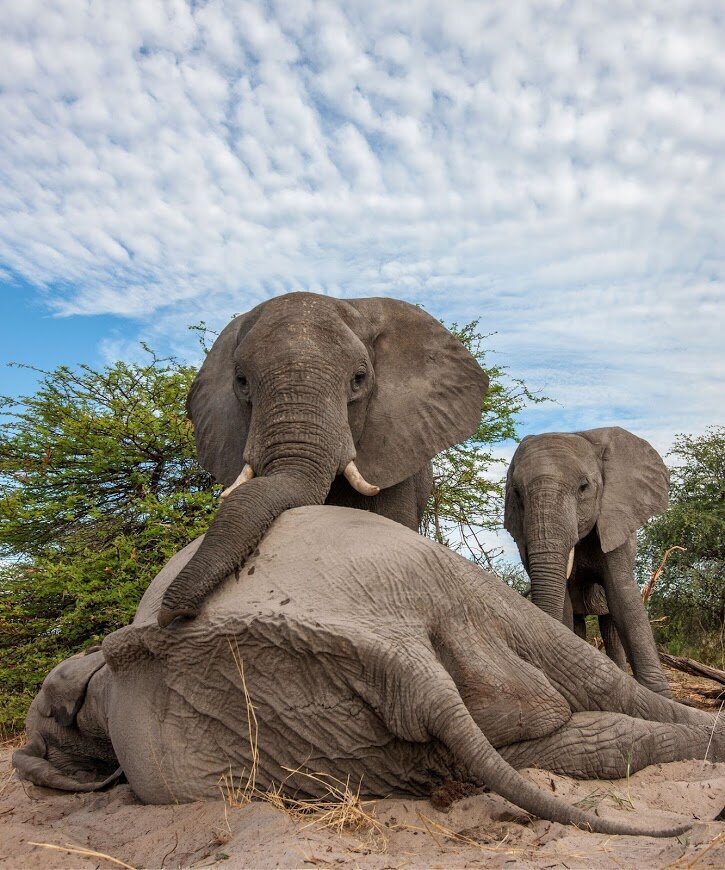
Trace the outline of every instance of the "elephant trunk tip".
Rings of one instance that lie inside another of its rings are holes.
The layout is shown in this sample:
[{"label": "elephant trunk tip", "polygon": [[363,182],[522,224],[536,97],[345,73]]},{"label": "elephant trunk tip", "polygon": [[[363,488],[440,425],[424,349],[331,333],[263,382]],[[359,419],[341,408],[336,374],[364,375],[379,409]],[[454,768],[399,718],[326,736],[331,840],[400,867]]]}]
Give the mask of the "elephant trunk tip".
[{"label": "elephant trunk tip", "polygon": [[162,604],[157,615],[157,622],[160,628],[168,628],[177,618],[194,619],[198,614],[198,609],[189,606],[181,607],[172,607]]}]

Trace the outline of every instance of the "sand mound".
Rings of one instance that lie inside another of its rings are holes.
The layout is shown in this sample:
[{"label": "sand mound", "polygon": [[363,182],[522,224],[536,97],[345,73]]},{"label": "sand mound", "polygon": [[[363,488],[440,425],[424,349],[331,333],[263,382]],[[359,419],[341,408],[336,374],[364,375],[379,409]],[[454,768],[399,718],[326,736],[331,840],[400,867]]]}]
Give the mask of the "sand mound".
[{"label": "sand mound", "polygon": [[138,804],[127,784],[102,793],[70,796],[19,782],[10,769],[10,749],[0,756],[0,866],[10,868],[107,867],[120,866],[107,859],[35,846],[33,842],[97,851],[135,868],[220,867],[283,867],[355,865],[378,868],[427,867],[460,867],[485,860],[486,866],[585,867],[725,867],[725,821],[715,820],[725,805],[725,764],[682,762],[649,767],[626,780],[606,782],[576,781],[535,769],[525,773],[538,784],[603,815],[633,814],[654,824],[680,818],[694,821],[691,832],[678,839],[603,836],[529,817],[495,794],[475,794],[455,802],[447,813],[435,809],[429,801],[386,799],[366,806],[380,826],[341,834],[319,827],[313,819],[297,819],[267,803],[255,802],[239,810],[216,802],[157,807]]}]

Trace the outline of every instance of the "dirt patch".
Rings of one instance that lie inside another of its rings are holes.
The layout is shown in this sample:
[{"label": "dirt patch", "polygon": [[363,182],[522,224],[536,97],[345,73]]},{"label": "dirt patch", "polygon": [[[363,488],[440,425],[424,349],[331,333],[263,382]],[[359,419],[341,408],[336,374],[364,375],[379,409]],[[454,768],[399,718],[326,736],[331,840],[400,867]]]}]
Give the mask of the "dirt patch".
[{"label": "dirt patch", "polygon": [[663,669],[670,685],[674,698],[680,702],[716,713],[725,699],[725,686],[704,677],[696,677],[663,665]]},{"label": "dirt patch", "polygon": [[[316,828],[314,820],[292,819],[286,812],[259,801],[237,810],[220,801],[172,806],[139,805],[127,784],[96,794],[63,794],[21,783],[11,772],[9,747],[0,752],[0,868],[110,867],[125,865],[137,868],[220,867],[332,867],[350,864],[374,868],[433,867],[463,867],[484,861],[486,866],[559,867],[725,867],[725,821],[714,821],[725,805],[725,764],[685,762],[653,766],[625,780],[608,782],[576,781],[540,770],[526,771],[526,776],[570,802],[577,802],[604,816],[625,816],[655,825],[685,818],[693,822],[691,832],[679,838],[621,837],[586,833],[575,828],[532,818],[494,794],[474,794],[452,804],[446,813],[436,810],[429,801],[386,799],[368,805],[380,828],[343,835]],[[76,850],[64,852],[31,843],[43,843]],[[84,850],[106,854],[108,858],[80,853]]]}]

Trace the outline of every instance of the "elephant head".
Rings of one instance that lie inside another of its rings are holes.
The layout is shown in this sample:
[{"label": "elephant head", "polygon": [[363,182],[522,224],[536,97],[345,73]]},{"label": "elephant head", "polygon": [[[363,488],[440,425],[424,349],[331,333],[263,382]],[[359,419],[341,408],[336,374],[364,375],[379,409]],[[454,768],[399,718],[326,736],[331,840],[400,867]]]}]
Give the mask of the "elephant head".
[{"label": "elephant head", "polygon": [[122,774],[109,739],[107,718],[109,675],[102,652],[96,648],[67,659],[49,673],[29,710],[26,725],[28,743],[14,753],[13,763],[21,776],[39,786],[79,792],[97,790],[118,780]]},{"label": "elephant head", "polygon": [[563,621],[567,579],[571,573],[576,544],[596,529],[602,553],[607,554],[622,546],[650,517],[667,509],[669,473],[661,458],[648,442],[619,427],[605,427],[574,433],[549,433],[525,437],[515,452],[508,471],[506,486],[504,526],[515,540],[532,583],[531,595],[533,603],[558,620]]},{"label": "elephant head", "polygon": [[226,486],[223,502],[199,551],[167,591],[158,618],[163,627],[179,616],[194,617],[204,597],[228,574],[238,569],[279,514],[291,507],[323,503],[336,476],[343,474],[362,495],[371,496],[412,476],[438,452],[470,436],[477,429],[488,378],[462,344],[432,317],[411,304],[384,298],[341,300],[309,293],[293,293],[267,301],[228,324],[211,349],[191,389],[187,408],[194,427],[200,463]]}]

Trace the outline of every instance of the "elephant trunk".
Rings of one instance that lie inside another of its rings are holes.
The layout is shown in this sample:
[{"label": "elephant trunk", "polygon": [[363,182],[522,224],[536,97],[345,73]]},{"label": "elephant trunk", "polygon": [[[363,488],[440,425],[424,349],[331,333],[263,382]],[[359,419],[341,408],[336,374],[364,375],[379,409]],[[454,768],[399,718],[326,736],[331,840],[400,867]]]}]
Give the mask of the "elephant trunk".
[{"label": "elephant trunk", "polygon": [[573,549],[577,539],[574,517],[568,517],[568,511],[563,507],[565,501],[561,492],[554,488],[541,488],[531,496],[526,513],[526,527],[525,534],[526,544],[527,568],[531,582],[531,600],[542,610],[559,621],[563,622],[567,582],[571,570]]},{"label": "elephant trunk", "polygon": [[259,416],[264,425],[255,430],[253,421],[247,446],[248,461],[256,475],[229,489],[199,549],[170,585],[164,595],[157,619],[160,627],[166,627],[177,617],[195,617],[203,601],[225,577],[238,570],[257,545],[273,521],[286,510],[299,506],[323,504],[334,478],[354,456],[354,449],[345,414],[325,412],[312,399],[293,408],[279,393],[274,402],[262,409]]},{"label": "elephant trunk", "polygon": [[534,604],[546,613],[561,623],[564,619],[564,609],[566,593],[566,570],[567,552],[540,550],[528,550],[528,565],[531,582],[531,599]]}]

